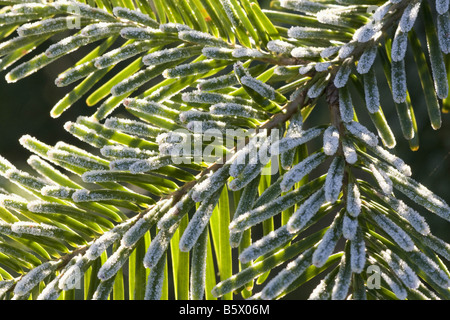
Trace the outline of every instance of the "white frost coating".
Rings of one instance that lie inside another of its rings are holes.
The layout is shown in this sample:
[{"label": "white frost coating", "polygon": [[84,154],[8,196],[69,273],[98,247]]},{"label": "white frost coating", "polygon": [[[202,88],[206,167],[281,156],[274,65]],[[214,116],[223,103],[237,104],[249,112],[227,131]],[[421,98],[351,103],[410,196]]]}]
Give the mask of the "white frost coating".
[{"label": "white frost coating", "polygon": [[450,36],[449,38],[450,30],[450,11],[447,11],[447,13],[438,16],[437,19],[437,31],[439,44],[441,49],[444,54],[449,54],[450,52]]},{"label": "white frost coating", "polygon": [[60,261],[48,261],[32,269],[21,278],[17,283],[14,289],[14,295],[23,295],[27,293],[31,290],[48,276],[53,273],[53,272],[60,263]]},{"label": "white frost coating", "polygon": [[424,217],[423,217],[416,211],[408,206],[402,201],[391,196],[387,198],[389,204],[397,213],[408,221],[412,225],[414,229],[420,233],[425,236],[429,234],[430,230],[429,226],[426,222]]},{"label": "white frost coating", "polygon": [[28,234],[36,236],[42,236],[54,238],[58,238],[58,232],[63,230],[55,226],[50,225],[41,223],[41,224],[33,222],[24,221],[20,221],[12,224],[11,226],[11,230],[16,233],[20,234],[25,233],[23,234]]},{"label": "white frost coating", "polygon": [[61,290],[70,290],[75,288],[79,283],[82,278],[83,274],[87,268],[89,261],[85,255],[80,255],[80,254],[72,258],[73,262],[71,260],[71,265],[66,269],[64,273],[61,277],[57,287]]},{"label": "white frost coating", "polygon": [[280,40],[272,40],[267,43],[267,47],[270,51],[281,54],[289,54],[295,47],[294,45],[288,42]]},{"label": "white frost coating", "polygon": [[312,128],[302,132],[299,136],[285,137],[281,139],[274,142],[271,147],[271,155],[278,155],[296,147],[307,142],[320,135],[323,131],[323,129],[317,128]]},{"label": "white frost coating", "polygon": [[209,110],[212,114],[238,116],[250,118],[254,117],[259,118],[259,115],[258,111],[249,106],[244,105],[235,103],[217,103],[219,104],[212,105]]},{"label": "white frost coating", "polygon": [[228,47],[228,44],[222,40],[215,37],[207,33],[202,32],[194,30],[184,30],[186,31],[181,31],[177,34],[180,40],[196,42],[204,45],[215,46]]},{"label": "white frost coating", "polygon": [[322,62],[320,63],[316,63],[315,66],[315,70],[318,72],[323,72],[327,70],[328,70],[328,68],[332,66],[331,62]]},{"label": "white frost coating", "polygon": [[368,72],[371,69],[376,57],[377,53],[377,46],[372,46],[364,51],[360,57],[360,58],[357,65],[357,72],[360,74],[364,74]]},{"label": "white frost coating", "polygon": [[381,272],[381,276],[383,279],[388,285],[392,292],[396,295],[399,300],[405,300],[407,297],[407,293],[404,287],[403,286],[396,278],[392,277],[386,273],[385,272]]},{"label": "white frost coating", "polygon": [[325,181],[325,197],[328,202],[335,203],[339,196],[342,187],[345,168],[345,161],[340,157],[335,157],[332,162],[328,171]]},{"label": "white frost coating", "polygon": [[291,55],[296,58],[308,58],[320,56],[320,52],[324,50],[324,48],[318,47],[296,47],[291,51]]},{"label": "white frost coating", "polygon": [[352,143],[349,142],[345,140],[343,140],[342,143],[343,151],[346,162],[350,164],[355,164],[358,159],[356,151]]},{"label": "white frost coating", "polygon": [[241,47],[239,48],[237,48],[232,51],[232,56],[236,58],[244,58],[248,57],[253,58],[261,58],[266,56],[267,55],[257,49],[253,49]]},{"label": "white frost coating", "polygon": [[351,41],[340,47],[338,54],[339,58],[341,59],[345,59],[349,57],[353,52],[356,47],[357,43],[356,41]]},{"label": "white frost coating", "polygon": [[286,224],[288,232],[292,234],[297,233],[302,230],[313,217],[319,210],[322,205],[325,201],[324,190],[321,188],[313,194],[305,201],[303,203],[298,209],[290,218]]},{"label": "white frost coating", "polygon": [[347,190],[347,196],[346,207],[347,211],[351,216],[356,217],[360,214],[361,210],[361,205],[360,192],[357,184],[351,181],[348,185]]},{"label": "white frost coating", "polygon": [[129,229],[130,225],[135,221],[135,218],[129,220],[116,226],[112,229],[106,232],[93,242],[84,255],[90,260],[94,260],[98,258],[107,248],[115,242],[119,240],[125,231]]},{"label": "white frost coating", "polygon": [[211,198],[204,200],[190,220],[188,225],[184,231],[180,239],[179,243],[179,247],[181,251],[186,252],[191,250],[207,225],[211,216],[216,205],[221,192],[217,190],[217,192],[210,197]]},{"label": "white frost coating", "polygon": [[393,98],[396,103],[401,103],[405,102],[407,95],[407,83],[406,79],[405,60],[399,61],[392,61],[391,67],[392,73],[391,71],[392,90]]},{"label": "white frost coating", "polygon": [[372,212],[371,216],[381,229],[382,229],[404,250],[408,252],[412,251],[414,248],[414,242],[406,232],[391,220],[384,215]]},{"label": "white frost coating", "polygon": [[340,50],[340,46],[331,46],[326,48],[325,48],[321,51],[320,56],[325,59],[330,57],[335,54]]},{"label": "white frost coating", "polygon": [[450,287],[450,279],[446,272],[440,268],[440,266],[417,248],[418,247],[414,247],[414,250],[410,254],[415,264],[419,267],[421,271],[425,272],[434,282],[442,288],[447,289]]},{"label": "white frost coating", "polygon": [[280,184],[280,187],[283,192],[285,192],[291,189],[293,185],[301,180],[308,174],[323,162],[326,158],[324,153],[319,152],[309,156],[293,167],[287,172],[284,174],[283,179]]},{"label": "white frost coating", "polygon": [[372,68],[368,73],[363,74],[364,86],[364,94],[365,98],[366,106],[369,112],[373,114],[379,111],[380,107],[380,98],[375,70]]},{"label": "white frost coating", "polygon": [[286,225],[284,225],[274,231],[269,232],[269,233],[255,242],[253,242],[250,246],[246,248],[241,252],[239,256],[239,260],[243,263],[248,263],[256,259],[264,254],[273,250],[284,244],[291,239],[294,235],[290,233],[287,229]]},{"label": "white frost coating", "polygon": [[281,271],[271,280],[267,284],[261,292],[261,298],[264,300],[269,300],[274,299],[286,289],[293,281],[303,274],[306,269],[310,266],[311,260],[312,249],[309,249],[300,255],[293,261],[288,264],[286,268]]},{"label": "white frost coating", "polygon": [[375,166],[374,164],[370,164],[369,167],[373,175],[373,176],[376,180],[382,191],[387,195],[391,194],[393,191],[393,185],[391,180],[386,173],[381,169]]},{"label": "white frost coating", "polygon": [[153,238],[144,258],[143,261],[145,268],[154,268],[157,264],[166,251],[174,234],[179,227],[179,223],[176,223],[168,229],[161,229],[158,233],[154,239]]},{"label": "white frost coating", "polygon": [[341,14],[346,12],[344,11],[340,11],[334,10],[331,8],[327,8],[329,9],[322,10],[318,12],[317,11],[316,17],[319,22],[325,24],[338,25],[342,25],[340,24],[345,23],[344,19]]},{"label": "white frost coating", "polygon": [[450,1],[448,0],[436,0],[436,10],[439,15],[442,15],[448,12],[449,11]]},{"label": "white frost coating", "polygon": [[244,76],[240,79],[242,83],[242,84],[252,89],[258,93],[262,96],[271,100],[274,100],[276,95],[275,90],[274,88],[267,84],[250,76]]},{"label": "white frost coating", "polygon": [[391,269],[396,275],[408,288],[413,289],[417,289],[420,284],[420,280],[416,274],[407,263],[396,255],[391,250],[387,249],[387,250],[380,252],[383,258],[387,263]]},{"label": "white frost coating", "polygon": [[76,190],[67,187],[57,186],[45,186],[45,187],[41,189],[41,194],[44,196],[49,196],[59,198],[70,198],[73,193]]},{"label": "white frost coating", "polygon": [[415,22],[418,15],[421,3],[422,0],[412,0],[405,9],[400,20],[399,24],[399,28],[404,32],[409,32],[412,28]]},{"label": "white frost coating", "polygon": [[308,97],[312,99],[317,98],[321,95],[328,83],[328,80],[329,74],[326,79],[320,79],[316,82],[308,89],[307,93]]},{"label": "white frost coating", "polygon": [[360,273],[364,271],[364,267],[366,262],[366,249],[364,237],[362,231],[358,225],[355,235],[353,239],[350,243],[351,268],[353,273]]},{"label": "white frost coating", "polygon": [[306,0],[281,0],[280,2],[280,6],[284,8],[300,12],[303,12],[309,14],[317,13],[320,10],[322,10],[326,8],[326,6],[320,3]]},{"label": "white frost coating", "polygon": [[361,27],[357,30],[356,31],[353,36],[353,40],[357,41],[361,43],[365,43],[371,40],[374,35],[378,32],[381,26],[381,24],[374,21],[370,21],[370,22]]},{"label": "white frost coating", "polygon": [[347,297],[349,289],[351,282],[352,274],[350,266],[350,261],[348,261],[349,256],[345,254],[342,257],[340,263],[339,270],[334,283],[331,294],[331,300],[343,300]]},{"label": "white frost coating", "polygon": [[405,57],[406,52],[408,43],[408,34],[404,32],[401,31],[400,27],[398,27],[395,34],[393,42],[392,41],[391,57],[393,61],[400,61],[404,59]]},{"label": "white frost coating", "polygon": [[99,271],[97,275],[99,279],[103,281],[107,280],[111,278],[121,269],[123,265],[127,260],[128,257],[131,253],[132,249],[128,248],[129,247],[120,246],[112,255],[108,257],[107,261],[103,264]]},{"label": "white frost coating", "polygon": [[[312,70],[315,66],[315,64],[314,63],[310,63],[300,67],[299,70],[299,74],[303,75],[307,73]],[[293,100],[292,97],[291,100]]]},{"label": "white frost coating", "polygon": [[358,226],[358,220],[354,218],[349,217],[348,215],[344,215],[342,228],[343,230],[343,237],[349,240],[353,240],[356,234]]},{"label": "white frost coating", "polygon": [[344,87],[339,89],[339,110],[341,118],[341,120],[345,123],[347,123],[353,121],[354,115],[353,103],[351,95],[348,89],[348,87]]},{"label": "white frost coating", "polygon": [[197,51],[194,50],[198,47],[188,47],[186,48],[175,48],[165,49],[151,53],[146,55],[142,58],[142,62],[146,65],[156,65],[164,63],[178,60],[189,57]]},{"label": "white frost coating", "polygon": [[402,159],[392,154],[391,153],[380,146],[377,146],[370,148],[377,156],[392,165],[399,171],[406,176],[411,176],[412,172],[410,166],[405,163]]},{"label": "white frost coating", "polygon": [[334,80],[334,84],[337,88],[341,88],[345,86],[349,78],[352,69],[351,66],[352,62],[350,59],[346,59],[336,73]]},{"label": "white frost coating", "polygon": [[199,202],[205,200],[209,196],[215,191],[222,186],[229,177],[229,165],[225,165],[210,175],[205,179],[197,184],[193,187],[191,197],[195,202]]},{"label": "white frost coating", "polygon": [[352,122],[345,123],[345,126],[348,131],[356,137],[370,146],[376,146],[378,143],[378,137],[367,129],[367,128],[356,121],[350,121]]},{"label": "white frost coating", "polygon": [[342,229],[341,224],[343,223],[339,221],[339,217],[336,217],[329,229],[326,232],[313,254],[312,263],[317,267],[322,267],[326,262],[329,257],[332,253],[338,241],[342,234]]},{"label": "white frost coating", "polygon": [[315,38],[318,32],[323,32],[324,30],[325,29],[314,28],[308,27],[294,26],[289,29],[288,30],[288,36],[293,38],[300,39],[311,38]]},{"label": "white frost coating", "polygon": [[330,126],[324,131],[323,138],[323,149],[325,154],[329,156],[330,156],[334,155],[339,147],[339,141],[340,143],[339,136],[340,138],[339,133],[335,126]]},{"label": "white frost coating", "polygon": [[309,297],[308,296],[308,300],[328,300],[331,298],[328,289],[327,291],[329,283],[335,279],[331,279],[332,275],[333,274],[329,273],[320,282],[311,293]]},{"label": "white frost coating", "polygon": [[372,17],[373,20],[378,22],[382,20],[386,14],[387,13],[388,13],[391,6],[392,5],[391,2],[388,1],[383,4],[383,5],[378,7],[373,14]]}]

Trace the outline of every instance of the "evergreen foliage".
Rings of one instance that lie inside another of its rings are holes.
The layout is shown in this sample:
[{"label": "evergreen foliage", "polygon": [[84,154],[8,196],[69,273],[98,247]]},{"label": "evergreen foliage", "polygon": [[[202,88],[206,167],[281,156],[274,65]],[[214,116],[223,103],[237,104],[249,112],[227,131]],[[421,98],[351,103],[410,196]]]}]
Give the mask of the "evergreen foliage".
[{"label": "evergreen foliage", "polygon": [[[450,61],[450,5],[448,0],[272,0],[267,8],[256,0],[106,0],[92,1],[0,0],[0,69],[7,70],[6,82],[17,82],[75,51],[86,52],[83,58],[55,78],[56,86],[73,88],[49,112],[55,119],[82,98],[95,112],[64,124],[64,128],[81,142],[78,146],[62,142],[52,145],[26,134],[19,141],[30,153],[28,171],[0,156],[0,175],[21,189],[20,193],[0,189],[0,299],[233,299],[233,293],[244,299],[281,299],[304,289],[303,285],[310,280],[318,282],[309,299],[450,299],[450,245],[436,237],[421,212],[427,211],[450,222],[450,205],[415,179],[410,167],[395,154],[396,139],[406,139],[413,151],[419,147],[419,137],[413,103],[408,94],[405,55],[410,49],[416,62],[431,126],[438,130],[442,124],[441,113],[450,111],[449,85]],[[403,136],[395,137],[384,115],[377,83],[386,80],[389,85]],[[381,287],[371,287],[371,264],[380,267]],[[317,123],[315,114],[327,115],[325,123]],[[352,103],[362,96],[363,106]],[[371,119],[371,123],[359,122],[359,118]]]}]

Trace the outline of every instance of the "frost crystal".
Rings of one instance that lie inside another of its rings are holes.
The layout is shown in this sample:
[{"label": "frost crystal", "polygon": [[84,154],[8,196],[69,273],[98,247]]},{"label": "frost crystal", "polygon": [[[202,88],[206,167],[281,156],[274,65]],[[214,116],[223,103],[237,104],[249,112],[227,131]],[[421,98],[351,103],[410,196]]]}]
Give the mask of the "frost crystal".
[{"label": "frost crystal", "polygon": [[450,31],[450,10],[446,13],[438,16],[437,19],[437,31],[439,44],[441,49],[444,54],[449,54],[450,52],[450,35],[449,37]]},{"label": "frost crystal", "polygon": [[335,76],[334,83],[335,87],[337,88],[341,88],[345,86],[347,82],[351,72],[352,68],[351,69],[352,60],[348,58],[349,59],[346,59],[338,70]]},{"label": "frost crystal", "polygon": [[133,249],[128,247],[120,246],[112,255],[108,257],[107,261],[102,265],[97,275],[99,279],[103,281],[107,280],[111,278],[121,269],[123,265],[127,260]]},{"label": "frost crystal", "polygon": [[281,54],[288,54],[296,47],[292,44],[281,40],[272,40],[267,43],[267,47],[270,51]]},{"label": "frost crystal", "polygon": [[291,55],[296,58],[310,58],[320,56],[321,51],[325,50],[323,49],[325,48],[315,47],[296,47],[291,51]]},{"label": "frost crystal", "polygon": [[400,258],[390,250],[380,252],[383,258],[388,264],[391,269],[396,275],[408,288],[412,289],[416,289],[420,286],[420,281],[416,274],[406,262]]},{"label": "frost crystal", "polygon": [[329,257],[333,251],[338,241],[342,234],[342,226],[341,228],[342,223],[340,217],[336,217],[329,229],[326,232],[322,239],[319,243],[313,255],[312,262],[316,267],[322,267],[326,262]]},{"label": "frost crystal", "polygon": [[319,72],[323,72],[327,70],[328,70],[328,68],[332,66],[331,62],[324,62],[322,63],[317,63],[315,66],[316,71]]},{"label": "frost crystal", "polygon": [[159,51],[153,52],[147,55],[142,58],[142,62],[147,65],[156,65],[188,58],[194,54],[199,53],[201,46],[195,46],[191,47],[185,47],[165,49]]},{"label": "frost crystal", "polygon": [[356,151],[352,143],[349,142],[345,140],[343,140],[342,143],[343,151],[346,162],[350,164],[355,164],[358,159]]},{"label": "frost crystal", "polygon": [[305,272],[306,269],[310,266],[311,260],[312,249],[309,249],[302,254],[293,261],[288,264],[286,268],[279,272],[264,288],[261,293],[261,298],[265,300],[274,299],[280,294],[294,281]]},{"label": "frost crystal", "polygon": [[408,33],[402,32],[400,28],[401,27],[398,27],[395,34],[393,42],[392,41],[391,57],[393,61],[400,61],[404,59],[406,53],[408,41]]},{"label": "frost crystal", "polygon": [[356,137],[370,146],[375,146],[378,144],[378,140],[377,136],[370,132],[367,128],[356,121],[350,121],[352,122],[345,123],[345,125],[348,131]]},{"label": "frost crystal", "polygon": [[54,226],[41,223],[41,224],[33,222],[20,221],[12,224],[11,226],[11,230],[16,233],[20,234],[25,233],[23,234],[28,234],[36,236],[42,236],[54,238],[58,238],[62,229]]},{"label": "frost crystal", "polygon": [[409,32],[412,28],[415,22],[418,15],[422,0],[412,0],[405,9],[400,20],[399,24],[399,28],[404,32]]},{"label": "frost crystal", "polygon": [[363,26],[357,30],[356,31],[353,37],[353,39],[361,43],[365,43],[371,40],[373,36],[377,33],[381,26],[381,24],[371,21]]},{"label": "frost crystal", "polygon": [[366,106],[369,112],[373,114],[379,111],[380,107],[380,100],[378,86],[375,71],[373,67],[369,72],[363,75],[364,83],[364,89]]},{"label": "frost crystal", "polygon": [[382,229],[404,250],[408,252],[412,251],[414,248],[414,242],[407,233],[391,220],[384,215],[372,212],[371,216],[378,225]]},{"label": "frost crystal", "polygon": [[339,133],[337,129],[333,126],[329,126],[324,132],[323,137],[323,149],[325,154],[329,156],[334,155],[338,149],[340,140],[339,139]]},{"label": "frost crystal", "polygon": [[352,272],[357,273],[361,273],[364,269],[365,264],[366,260],[366,251],[365,253],[366,248],[363,233],[358,225],[356,231],[354,238],[351,240],[350,245],[351,266]]},{"label": "frost crystal", "polygon": [[158,263],[166,251],[174,234],[177,230],[179,226],[178,222],[168,229],[164,229],[160,230],[154,239],[153,238],[144,258],[143,261],[145,268],[154,268]]},{"label": "frost crystal", "polygon": [[52,273],[57,267],[60,263],[60,261],[48,261],[32,269],[21,278],[17,283],[14,289],[14,295],[23,295],[27,293]]},{"label": "frost crystal", "polygon": [[248,247],[243,250],[239,256],[239,260],[243,263],[248,263],[256,259],[264,254],[273,250],[277,248],[285,243],[291,239],[294,235],[288,231],[286,226],[282,226],[274,231],[272,231],[263,237],[253,243]]},{"label": "frost crystal", "polygon": [[345,161],[340,157],[335,157],[332,162],[328,171],[325,182],[325,197],[327,201],[332,203],[336,202],[339,196],[342,186],[345,167]]},{"label": "frost crystal", "polygon": [[393,185],[391,180],[386,173],[381,169],[377,167],[373,164],[370,164],[369,167],[373,175],[381,189],[382,189],[383,193],[387,194],[387,195],[392,193],[393,191]]},{"label": "frost crystal", "polygon": [[262,96],[271,100],[274,100],[276,95],[274,88],[268,85],[261,81],[249,76],[244,76],[240,79],[242,83],[242,84],[252,89],[258,93]]},{"label": "frost crystal", "polygon": [[357,72],[360,74],[364,74],[368,72],[371,69],[376,57],[377,53],[377,46],[371,46],[371,47],[365,50],[360,57],[357,66]]},{"label": "frost crystal", "polygon": [[338,273],[336,277],[334,285],[332,289],[332,293],[331,298],[333,300],[343,300],[347,297],[351,281],[352,275],[349,258],[346,253],[341,259]]},{"label": "frost crystal", "polygon": [[436,10],[439,15],[443,15],[449,11],[450,1],[448,0],[436,0]]},{"label": "frost crystal", "polygon": [[392,154],[380,146],[374,146],[376,147],[371,147],[370,150],[372,151],[379,157],[393,166],[399,171],[406,176],[411,176],[412,172],[410,166],[409,166],[400,158]]},{"label": "frost crystal", "polygon": [[340,50],[340,47],[338,46],[333,46],[325,48],[321,51],[320,56],[325,59],[328,58],[329,58],[335,54]]},{"label": "frost crystal", "polygon": [[340,59],[345,59],[349,57],[353,52],[356,46],[357,42],[353,41],[351,41],[342,46],[339,50],[339,54],[338,54]]},{"label": "frost crystal", "polygon": [[296,147],[307,142],[320,135],[323,130],[318,128],[312,128],[302,132],[299,136],[285,137],[272,143],[271,152],[272,155],[278,155]]},{"label": "frost crystal", "polygon": [[427,235],[430,233],[430,229],[424,218],[418,212],[413,209],[409,207],[402,201],[391,196],[384,199],[389,203],[389,204],[398,214],[404,218],[412,225],[415,230],[419,232],[423,235]]},{"label": "frost crystal", "polygon": [[342,228],[343,230],[343,237],[349,240],[353,240],[356,234],[358,226],[358,220],[350,217],[348,215],[344,215]]},{"label": "frost crystal", "polygon": [[185,252],[191,250],[197,241],[203,231],[207,225],[219,198],[221,192],[219,190],[208,199],[202,202],[201,204],[189,222],[181,237],[179,242],[179,246],[180,250]]},{"label": "frost crystal", "polygon": [[325,190],[321,189],[315,193],[308,198],[290,218],[287,224],[287,230],[291,233],[297,233],[302,230],[318,211],[323,203],[325,202],[324,191]]},{"label": "frost crystal", "polygon": [[286,172],[280,185],[282,191],[285,192],[291,189],[293,185],[301,180],[308,174],[323,162],[326,158],[324,153],[319,152],[311,155],[306,158],[292,168],[287,172]]},{"label": "frost crystal", "polygon": [[450,287],[450,279],[448,275],[445,271],[440,268],[438,264],[422,252],[416,247],[414,247],[414,250],[410,252],[411,258],[420,270],[426,273],[436,284],[442,288],[447,289]]},{"label": "frost crystal", "polygon": [[339,89],[339,108],[341,119],[343,122],[347,123],[353,121],[354,115],[353,104],[352,100],[348,87],[344,87]]},{"label": "frost crystal", "polygon": [[346,207],[347,211],[351,216],[356,217],[360,214],[361,210],[361,205],[360,192],[357,184],[353,182],[348,183],[347,192],[347,196]]},{"label": "frost crystal", "polygon": [[280,2],[280,6],[284,8],[296,11],[301,12],[312,14],[317,12],[326,8],[327,7],[323,4],[311,1],[305,0],[281,0]]}]

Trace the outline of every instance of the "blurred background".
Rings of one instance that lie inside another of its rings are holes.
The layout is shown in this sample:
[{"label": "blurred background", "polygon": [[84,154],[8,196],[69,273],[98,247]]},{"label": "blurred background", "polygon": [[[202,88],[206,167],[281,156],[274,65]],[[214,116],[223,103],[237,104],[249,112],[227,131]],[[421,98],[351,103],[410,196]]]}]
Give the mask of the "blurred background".
[{"label": "blurred background", "polygon": [[[48,144],[54,144],[60,140],[84,147],[88,146],[77,140],[63,129],[65,121],[75,121],[78,115],[92,115],[95,110],[80,100],[58,119],[51,118],[49,113],[51,108],[73,87],[63,88],[57,88],[53,81],[57,75],[78,61],[80,53],[75,53],[60,59],[49,66],[26,78],[15,83],[9,84],[4,81],[5,71],[0,72],[0,155],[7,159],[18,167],[27,170],[26,161],[31,154],[20,146],[18,139],[25,134],[29,134]],[[397,139],[397,146],[391,151],[403,159],[411,166],[414,179],[420,182],[445,200],[450,204],[450,114],[442,114],[442,127],[436,131],[431,128],[415,63],[410,51],[406,58],[409,91],[413,103],[420,134],[420,148],[416,151],[410,150],[408,142],[402,136],[398,119],[380,62],[378,65],[378,78],[382,107],[388,121]],[[449,242],[450,238],[450,223],[430,214],[425,209],[417,208],[426,218],[434,234]],[[374,128],[369,118],[364,117],[364,106],[362,101],[354,98],[355,108],[362,122],[375,132]],[[328,121],[328,114],[324,112],[314,112],[314,121]],[[0,177],[0,187],[5,185],[6,180]],[[325,112],[325,108],[318,106]]]}]

